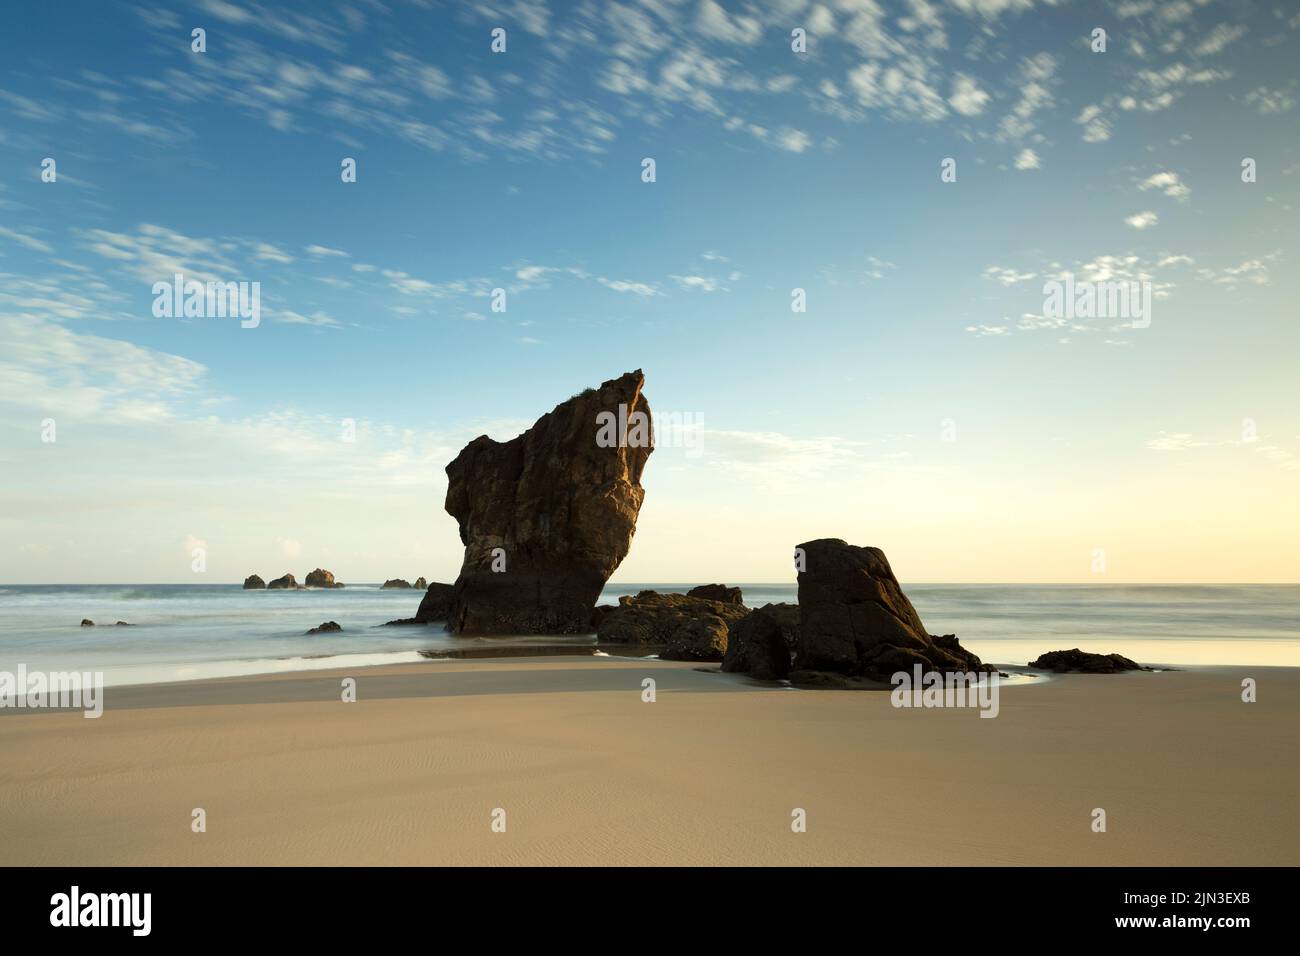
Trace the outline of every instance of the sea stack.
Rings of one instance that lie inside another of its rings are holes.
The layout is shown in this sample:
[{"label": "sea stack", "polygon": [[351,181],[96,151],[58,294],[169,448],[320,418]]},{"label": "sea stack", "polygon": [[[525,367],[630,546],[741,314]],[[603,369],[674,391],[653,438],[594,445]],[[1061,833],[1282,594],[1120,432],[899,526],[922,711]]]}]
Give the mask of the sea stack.
[{"label": "sea stack", "polygon": [[483,435],[470,442],[447,467],[446,511],[457,519],[466,554],[454,588],[447,628],[459,634],[542,633],[589,633],[594,607],[604,585],[629,550],[644,492],[639,479],[653,447],[651,412],[643,392],[644,376],[638,369],[577,394],[537,420],[527,431],[503,444]]},{"label": "sea stack", "polygon": [[295,576],[290,573],[287,573],[281,577],[273,580],[265,586],[269,589],[295,589],[298,587]]},{"label": "sea stack", "polygon": [[304,583],[305,587],[320,588],[336,588],[343,586],[336,582],[332,572],[319,568],[317,568],[307,574]]},{"label": "sea stack", "polygon": [[266,582],[257,574],[252,574],[246,578],[243,584],[243,589],[266,589]]},{"label": "sea stack", "polygon": [[918,663],[923,671],[962,672],[989,670],[975,655],[960,647],[954,635],[935,637],[929,635],[909,599],[905,596],[883,552],[878,548],[852,546],[839,539],[819,539],[799,545],[796,554],[798,573],[799,634],[794,665],[798,671],[816,671],[887,681],[894,672],[911,670]]}]

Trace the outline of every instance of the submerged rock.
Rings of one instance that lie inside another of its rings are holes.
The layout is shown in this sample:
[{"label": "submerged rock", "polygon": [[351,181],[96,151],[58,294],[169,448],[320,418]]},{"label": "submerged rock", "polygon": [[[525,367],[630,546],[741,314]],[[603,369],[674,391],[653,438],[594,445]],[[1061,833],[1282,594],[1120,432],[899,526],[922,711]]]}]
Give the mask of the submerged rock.
[{"label": "submerged rock", "polygon": [[411,585],[409,582],[403,579],[388,579],[382,586],[383,589],[410,589]]},{"label": "submerged rock", "polygon": [[458,522],[465,553],[452,601],[448,628],[462,634],[589,632],[593,610],[604,584],[629,550],[644,492],[639,479],[653,447],[651,412],[642,391],[644,377],[639,369],[574,396],[538,419],[526,432],[504,443],[483,435],[470,442],[447,467],[448,485],[445,508]]},{"label": "submerged rock", "polygon": [[246,578],[243,584],[243,589],[265,589],[267,586],[264,580],[257,574],[252,574]]},{"label": "submerged rock", "polygon": [[290,572],[281,577],[273,580],[265,586],[269,589],[294,589],[298,587],[296,579]]},{"label": "submerged rock", "polygon": [[1028,666],[1049,670],[1058,673],[1074,672],[1099,674],[1104,673],[1117,673],[1132,670],[1145,670],[1149,669],[1119,654],[1100,654],[1085,652],[1078,648],[1043,653]]},{"label": "submerged rock", "polygon": [[115,626],[137,626],[124,621],[119,620],[115,624]]},{"label": "submerged rock", "polygon": [[327,621],[316,627],[310,629],[305,633],[308,635],[320,633],[335,632],[342,630],[341,626],[337,623],[333,621]]},{"label": "submerged rock", "polygon": [[852,546],[839,539],[819,539],[801,544],[804,570],[798,573],[798,599],[800,610],[800,629],[795,665],[798,670],[826,672],[885,681],[896,671],[910,671],[919,663],[923,672],[990,671],[975,655],[960,647],[954,636],[931,637],[897,581],[883,552],[875,548]]},{"label": "submerged rock", "polygon": [[731,587],[721,584],[710,584],[694,587],[687,591],[687,596],[696,597],[727,603],[743,604],[741,588]]},{"label": "submerged rock", "polygon": [[691,597],[679,594],[663,594],[653,591],[643,591],[634,596],[622,596],[618,607],[608,612],[600,622],[597,634],[599,643],[636,645],[646,649],[661,648],[659,656],[666,660],[701,661],[721,661],[727,651],[729,628],[750,613],[743,606]]},{"label": "submerged rock", "polygon": [[317,568],[307,574],[304,583],[305,587],[328,588],[342,588],[343,584],[336,582],[332,572],[319,568]]},{"label": "submerged rock", "polygon": [[787,677],[792,670],[792,659],[797,645],[800,625],[800,610],[798,605],[786,603],[771,603],[753,611],[730,627],[727,649],[720,669],[725,672],[749,673],[752,677],[762,680],[775,680]]}]

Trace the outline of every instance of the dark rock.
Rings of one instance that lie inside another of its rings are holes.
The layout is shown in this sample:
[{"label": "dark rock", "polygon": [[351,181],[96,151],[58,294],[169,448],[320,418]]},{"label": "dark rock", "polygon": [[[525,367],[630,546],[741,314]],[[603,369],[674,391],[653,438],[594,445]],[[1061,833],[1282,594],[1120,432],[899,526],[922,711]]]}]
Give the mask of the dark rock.
[{"label": "dark rock", "polygon": [[120,620],[115,623],[115,626],[137,626]]},{"label": "dark rock", "polygon": [[291,574],[286,574],[281,577],[273,580],[265,586],[269,589],[294,589],[298,587],[295,577]]},{"label": "dark rock", "polygon": [[697,597],[724,603],[743,604],[741,589],[720,584],[710,584],[694,587],[687,592],[687,596]]},{"label": "dark rock", "polygon": [[617,610],[618,605],[598,605],[593,608],[589,630],[593,632],[598,632],[602,623],[609,615]]},{"label": "dark rock", "polygon": [[426,592],[420,603],[415,616],[416,622],[427,623],[434,621],[445,621],[449,618],[453,592],[453,585],[435,582],[427,585]]},{"label": "dark rock", "polygon": [[82,619],[80,626],[85,627],[94,626],[94,622],[90,619]]},{"label": "dark rock", "polygon": [[247,577],[243,584],[243,589],[266,589],[266,584],[258,574],[254,574]]},{"label": "dark rock", "polygon": [[335,632],[343,630],[338,623],[331,621],[326,621],[317,627],[310,629],[306,632],[307,635],[320,633]]},{"label": "dark rock", "polygon": [[424,577],[420,575],[413,584],[413,588],[418,589],[427,589],[428,583]]},{"label": "dark rock", "polygon": [[445,508],[458,522],[465,554],[452,601],[449,629],[462,634],[527,633],[588,633],[595,604],[606,581],[628,552],[644,492],[639,480],[653,446],[650,409],[642,391],[644,377],[639,369],[574,396],[537,420],[526,432],[503,444],[483,435],[468,444],[447,467],[448,485]]},{"label": "dark rock", "polygon": [[411,585],[409,582],[403,579],[388,579],[382,586],[383,589],[410,589]]},{"label": "dark rock", "polygon": [[800,612],[798,605],[785,603],[770,604],[751,612],[730,626],[727,649],[720,669],[725,672],[750,673],[755,679],[772,680],[785,678],[791,671],[793,655],[797,646],[799,632]]},{"label": "dark rock", "polygon": [[852,677],[833,672],[809,670],[795,670],[790,673],[789,678],[792,685],[801,689],[818,690],[879,690],[888,689],[891,685],[886,682],[859,677]]},{"label": "dark rock", "polygon": [[695,598],[679,594],[662,594],[652,591],[643,591],[636,595],[621,597],[619,606],[606,614],[599,624],[598,643],[639,645],[646,648],[661,647],[660,656],[664,660],[721,661],[727,651],[729,627],[750,613],[743,606]]},{"label": "dark rock", "polygon": [[934,638],[928,634],[912,604],[903,593],[883,552],[875,548],[852,546],[839,539],[820,539],[801,544],[805,569],[798,574],[800,629],[795,666],[797,670],[822,671],[886,681],[892,673],[920,664],[923,671],[960,672],[993,670],[960,646],[953,635]]},{"label": "dark rock", "polygon": [[304,586],[308,587],[323,588],[340,588],[344,585],[336,582],[332,572],[318,568],[308,573],[304,582]]},{"label": "dark rock", "polygon": [[1100,654],[1084,652],[1077,648],[1044,653],[1028,665],[1060,673],[1074,672],[1100,674],[1105,673],[1117,673],[1132,670],[1145,670],[1149,669],[1119,654]]}]

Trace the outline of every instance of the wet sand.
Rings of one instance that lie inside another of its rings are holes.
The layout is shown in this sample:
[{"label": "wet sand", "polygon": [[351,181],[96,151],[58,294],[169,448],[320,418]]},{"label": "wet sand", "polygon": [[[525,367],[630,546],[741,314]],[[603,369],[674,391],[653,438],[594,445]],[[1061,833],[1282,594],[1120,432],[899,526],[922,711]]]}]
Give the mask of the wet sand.
[{"label": "wet sand", "polygon": [[[1072,675],[1001,688],[999,717],[982,720],[975,709],[895,710],[887,692],[789,690],[677,663],[598,657],[441,661],[107,689],[102,719],[84,719],[79,712],[0,711],[0,864],[869,864],[1294,865],[1300,863],[1300,668],[1227,667],[1101,676]],[[1247,675],[1259,681],[1259,703],[1241,703],[1240,682]],[[356,678],[358,702],[341,702],[341,680]],[[192,809],[206,810],[206,833],[191,832]],[[1092,809],[1106,809],[1107,832],[1092,832]],[[794,809],[806,811],[807,832],[791,832]],[[656,702],[641,700],[646,676],[656,680]],[[497,809],[505,810],[505,833],[492,831]]]}]

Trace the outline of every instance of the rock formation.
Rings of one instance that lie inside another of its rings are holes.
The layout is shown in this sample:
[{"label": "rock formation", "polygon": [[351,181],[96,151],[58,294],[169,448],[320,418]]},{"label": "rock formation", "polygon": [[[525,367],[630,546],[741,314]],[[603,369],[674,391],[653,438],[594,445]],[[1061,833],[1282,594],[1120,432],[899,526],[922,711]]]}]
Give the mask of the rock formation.
[{"label": "rock formation", "polygon": [[686,595],[726,603],[743,604],[741,588],[731,587],[721,584],[710,584],[694,587],[688,591]]},{"label": "rock formation", "polygon": [[426,580],[423,576],[419,576],[413,584],[413,588],[418,589],[427,589],[428,585]]},{"label": "rock formation", "polygon": [[749,673],[754,679],[775,680],[787,677],[792,669],[792,659],[797,646],[800,627],[800,608],[793,603],[768,604],[753,611],[730,627],[726,652],[720,669],[725,672]]},{"label": "rock formation", "polygon": [[931,637],[899,585],[883,552],[875,548],[852,546],[839,539],[820,539],[801,544],[804,570],[798,573],[800,628],[795,665],[799,671],[821,671],[885,681],[896,671],[911,671],[916,663],[924,670],[945,672],[991,670],[958,644],[955,636]]},{"label": "rock formation", "polygon": [[337,623],[333,621],[327,621],[316,627],[310,629],[305,633],[308,635],[320,633],[335,632],[342,630],[341,626]]},{"label": "rock formation", "polygon": [[424,596],[417,610],[415,618],[419,623],[429,623],[435,621],[446,621],[449,617],[453,592],[453,585],[437,582],[428,585]]},{"label": "rock formation", "polygon": [[266,582],[257,574],[252,574],[246,578],[243,584],[243,589],[266,589]]},{"label": "rock formation", "polygon": [[411,585],[409,582],[403,579],[388,579],[382,586],[383,589],[410,589]]},{"label": "rock formation", "polygon": [[287,573],[281,577],[273,580],[265,586],[269,589],[296,589],[298,585],[294,576],[290,573]]},{"label": "rock formation", "polygon": [[1117,653],[1109,654],[1100,654],[1085,652],[1078,648],[1067,650],[1061,650],[1044,653],[1028,665],[1058,673],[1076,672],[1097,674],[1106,673],[1117,673],[1130,670],[1145,670],[1149,669]]},{"label": "rock formation", "polygon": [[617,611],[619,605],[610,605],[606,604],[594,606],[588,630],[593,633],[598,632],[602,623],[608,616]]},{"label": "rock formation", "polygon": [[332,572],[317,568],[307,574],[304,583],[305,587],[326,588],[340,588],[344,586],[340,583],[337,583]]},{"label": "rock formation", "polygon": [[597,634],[599,643],[635,645],[648,652],[658,649],[660,658],[667,660],[721,661],[727,651],[729,628],[750,613],[744,606],[675,594],[643,591],[634,596],[622,596],[618,607],[610,611],[600,622]]},{"label": "rock formation", "polygon": [[83,627],[87,627],[94,626],[93,620],[89,619],[82,619],[80,626]]},{"label": "rock formation", "polygon": [[470,442],[447,467],[448,485],[445,508],[458,522],[465,553],[452,600],[448,628],[460,634],[529,633],[588,633],[595,603],[606,581],[628,552],[644,492],[639,480],[653,446],[651,412],[642,391],[644,377],[639,369],[585,391],[556,406],[522,434],[502,444],[484,435]]},{"label": "rock formation", "polygon": [[453,585],[435,582],[428,586],[414,617],[388,621],[384,626],[392,626],[426,624],[447,620],[449,614]]}]

